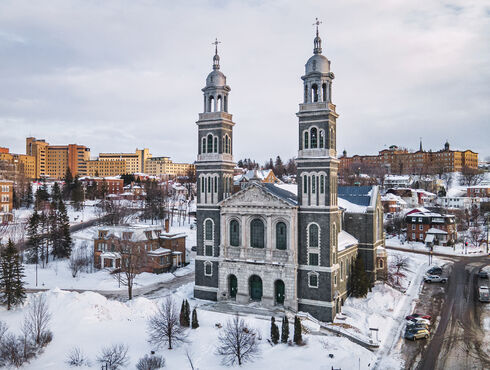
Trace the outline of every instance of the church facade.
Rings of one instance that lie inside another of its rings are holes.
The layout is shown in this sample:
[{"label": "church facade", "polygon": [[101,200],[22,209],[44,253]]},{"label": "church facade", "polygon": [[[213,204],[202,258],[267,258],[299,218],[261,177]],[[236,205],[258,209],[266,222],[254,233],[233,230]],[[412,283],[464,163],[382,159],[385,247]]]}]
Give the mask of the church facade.
[{"label": "church facade", "polygon": [[323,54],[317,27],[313,53],[305,65],[303,102],[299,105],[298,128],[297,185],[280,185],[251,180],[248,186],[233,194],[233,117],[228,111],[228,97],[231,89],[226,83],[226,77],[220,70],[217,48],[213,59],[213,71],[208,75],[204,89],[204,106],[197,122],[199,146],[196,164],[197,184],[197,252],[195,264],[195,298],[209,300],[231,300],[244,304],[256,301],[267,307],[280,306],[292,311],[305,311],[321,321],[333,321],[349,293],[349,279],[356,257],[361,255],[370,279],[374,282],[386,268],[386,253],[384,249],[383,214],[379,191],[376,186],[362,187],[337,187],[338,164],[336,145],[337,114],[332,99],[332,83],[335,75],[330,71],[330,62]]}]

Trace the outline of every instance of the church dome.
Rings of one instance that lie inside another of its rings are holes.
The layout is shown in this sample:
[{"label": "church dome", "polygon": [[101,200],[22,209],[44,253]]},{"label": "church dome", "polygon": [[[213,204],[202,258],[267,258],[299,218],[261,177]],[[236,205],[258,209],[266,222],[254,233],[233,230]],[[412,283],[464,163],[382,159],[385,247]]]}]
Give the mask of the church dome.
[{"label": "church dome", "polygon": [[226,84],[226,76],[220,71],[216,69],[217,70],[213,70],[207,77],[206,80],[206,87],[215,86],[225,86]]},{"label": "church dome", "polygon": [[313,72],[328,73],[330,72],[330,67],[328,59],[324,56],[320,54],[315,54],[311,57],[310,57],[305,66],[305,73],[308,74]]}]

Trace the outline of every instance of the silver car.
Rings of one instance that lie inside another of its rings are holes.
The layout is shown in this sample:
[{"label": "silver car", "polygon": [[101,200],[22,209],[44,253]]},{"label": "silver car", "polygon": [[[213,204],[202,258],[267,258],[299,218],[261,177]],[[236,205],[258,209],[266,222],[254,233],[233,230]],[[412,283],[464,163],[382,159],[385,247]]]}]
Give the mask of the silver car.
[{"label": "silver car", "polygon": [[434,275],[427,275],[424,277],[424,281],[427,283],[445,283],[447,282],[447,278],[445,277]]}]

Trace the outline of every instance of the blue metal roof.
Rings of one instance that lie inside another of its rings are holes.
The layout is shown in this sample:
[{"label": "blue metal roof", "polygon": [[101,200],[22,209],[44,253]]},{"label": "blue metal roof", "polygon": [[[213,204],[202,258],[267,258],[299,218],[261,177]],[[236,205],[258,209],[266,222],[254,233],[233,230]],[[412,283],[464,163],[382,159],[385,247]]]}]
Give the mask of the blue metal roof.
[{"label": "blue metal roof", "polygon": [[371,193],[370,193],[374,186],[338,186],[338,196],[343,199],[354,204],[362,206],[369,206],[371,199]]},{"label": "blue metal roof", "polygon": [[288,191],[278,187],[271,183],[262,183],[261,185],[265,187],[269,192],[278,197],[284,200],[292,205],[297,205],[298,203],[296,194],[292,193]]}]

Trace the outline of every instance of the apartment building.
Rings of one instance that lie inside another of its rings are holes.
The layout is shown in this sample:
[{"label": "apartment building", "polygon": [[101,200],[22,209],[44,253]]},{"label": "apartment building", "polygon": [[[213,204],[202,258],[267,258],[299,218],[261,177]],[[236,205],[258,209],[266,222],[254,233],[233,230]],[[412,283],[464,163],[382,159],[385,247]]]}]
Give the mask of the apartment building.
[{"label": "apartment building", "polygon": [[13,165],[12,168],[15,174],[23,174],[26,178],[31,179],[36,178],[36,170],[35,157],[29,155],[19,154],[10,153],[8,148],[0,148],[0,161],[9,163]]},{"label": "apartment building", "polygon": [[421,144],[419,151],[414,152],[410,152],[406,149],[401,149],[394,145],[387,149],[379,151],[377,155],[367,155],[363,156],[357,155],[348,158],[346,151],[339,159],[340,161],[339,168],[342,171],[369,168],[385,168],[390,172],[396,174],[443,173],[461,171],[463,168],[478,169],[478,154],[470,150],[461,151],[455,150],[451,150],[448,142],[445,142],[444,149],[435,152],[431,151],[424,151]]},{"label": "apartment building", "polygon": [[106,195],[113,194],[117,194],[115,195],[121,194],[124,190],[124,180],[119,178],[111,177],[84,177],[80,179],[85,189],[86,187],[95,185],[97,191],[101,191],[104,186],[105,186]]},{"label": "apartment building", "polygon": [[474,186],[469,186],[467,189],[467,196],[473,198],[490,198],[490,185],[476,185]]},{"label": "apartment building", "polygon": [[195,167],[193,164],[185,163],[175,163],[168,157],[156,157],[152,158],[148,158],[145,163],[145,173],[151,176],[182,176],[186,175],[190,171],[195,171]]},{"label": "apartment building", "polygon": [[118,174],[124,174],[145,173],[145,164],[148,158],[151,158],[152,156],[149,151],[150,150],[146,148],[140,150],[136,149],[135,153],[100,153],[98,160],[101,161],[119,161],[124,160],[126,167],[124,172]]},{"label": "apartment building", "polygon": [[12,213],[13,205],[13,185],[14,185],[13,181],[7,180],[0,180],[0,223],[4,223],[12,221],[13,217]]},{"label": "apartment building", "polygon": [[26,154],[35,158],[35,164],[36,168],[35,173],[35,178],[50,177],[57,179],[61,179],[65,177],[68,167],[73,176],[87,176],[87,162],[90,158],[90,149],[82,145],[73,144],[63,145],[50,145],[43,139],[37,139],[33,137],[26,138]]},{"label": "apartment building", "polygon": [[457,238],[457,233],[454,215],[442,215],[438,213],[431,212],[425,209],[415,209],[405,215],[405,220],[407,224],[407,241],[429,242],[442,245],[449,245],[455,242]]}]

